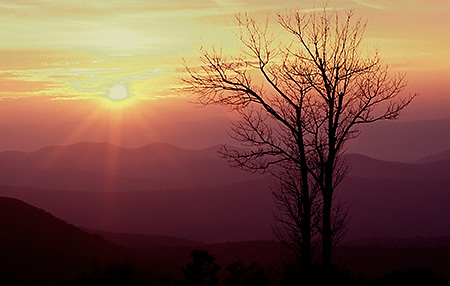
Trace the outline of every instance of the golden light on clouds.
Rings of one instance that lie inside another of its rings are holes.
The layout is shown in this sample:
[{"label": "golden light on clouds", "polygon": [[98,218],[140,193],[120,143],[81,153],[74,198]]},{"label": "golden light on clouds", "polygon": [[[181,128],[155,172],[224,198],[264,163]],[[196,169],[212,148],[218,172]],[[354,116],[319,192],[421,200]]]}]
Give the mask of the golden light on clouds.
[{"label": "golden light on clouds", "polygon": [[[0,3],[1,20],[0,40],[0,95],[5,99],[36,97],[62,101],[108,99],[111,89],[117,82],[126,84],[128,97],[134,101],[158,100],[165,97],[186,96],[177,91],[183,71],[182,57],[191,60],[197,57],[196,48],[209,34],[231,52],[235,47],[232,31],[234,14],[243,10],[262,18],[269,16],[276,18],[276,13],[296,9],[309,11],[319,4],[314,1],[290,1],[277,2],[266,0],[209,0],[187,1],[180,0],[162,1],[143,0],[79,1],[64,0],[54,1],[45,0],[27,1],[5,0]],[[381,56],[395,71],[415,71],[417,79],[432,73],[441,78],[449,74],[450,44],[450,1],[440,0],[404,0],[398,1],[338,0],[327,4],[330,9],[355,10],[355,16],[367,20],[366,41],[368,49],[378,48]]]}]

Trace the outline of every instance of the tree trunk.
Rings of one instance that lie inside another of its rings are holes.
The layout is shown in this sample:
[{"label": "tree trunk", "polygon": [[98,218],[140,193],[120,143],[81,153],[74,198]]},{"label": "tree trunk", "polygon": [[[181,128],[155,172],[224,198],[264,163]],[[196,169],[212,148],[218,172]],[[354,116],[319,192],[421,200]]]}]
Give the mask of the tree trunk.
[{"label": "tree trunk", "polygon": [[[312,227],[311,223],[312,213],[312,199],[310,195],[309,175],[308,168],[308,162],[306,158],[304,140],[302,132],[299,132],[293,136],[297,138],[298,149],[300,154],[301,168],[301,207],[303,210],[303,219],[300,227],[301,235],[302,239],[300,247],[301,253],[301,258],[300,262],[303,269],[308,272],[311,268],[312,262],[312,251],[311,247],[312,233]],[[296,111],[297,119],[297,126],[298,130],[302,130],[301,115],[301,110],[299,107]]]},{"label": "tree trunk", "polygon": [[322,220],[322,267],[324,271],[328,271],[331,267],[332,247],[332,237],[331,214],[332,208],[333,186],[333,169],[334,155],[331,151],[327,164],[325,168],[325,175],[324,190],[322,190],[323,207],[322,214],[323,215]]},{"label": "tree trunk", "polygon": [[311,267],[312,261],[311,238],[311,207],[309,202],[303,202],[303,205],[305,213],[304,219],[302,223],[301,232],[302,232],[301,253],[301,265],[304,270],[309,271]]},{"label": "tree trunk", "polygon": [[322,266],[323,270],[327,271],[331,267],[332,245],[331,217],[332,197],[331,193],[327,190],[323,197],[323,201],[322,234]]}]

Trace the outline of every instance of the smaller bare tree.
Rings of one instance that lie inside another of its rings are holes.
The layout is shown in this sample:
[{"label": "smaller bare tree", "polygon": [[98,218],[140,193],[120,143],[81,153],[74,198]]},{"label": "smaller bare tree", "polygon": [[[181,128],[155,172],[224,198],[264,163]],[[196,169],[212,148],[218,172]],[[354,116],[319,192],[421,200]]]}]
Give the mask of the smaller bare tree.
[{"label": "smaller bare tree", "polygon": [[319,258],[313,255],[318,253],[320,243],[320,235],[318,229],[321,219],[320,189],[315,185],[309,187],[310,193],[306,198],[302,188],[302,183],[297,179],[301,177],[294,171],[286,171],[286,174],[278,179],[278,183],[272,188],[272,194],[279,212],[275,215],[275,219],[279,223],[273,226],[273,231],[281,243],[286,246],[294,261],[299,261],[303,268],[307,268]]}]

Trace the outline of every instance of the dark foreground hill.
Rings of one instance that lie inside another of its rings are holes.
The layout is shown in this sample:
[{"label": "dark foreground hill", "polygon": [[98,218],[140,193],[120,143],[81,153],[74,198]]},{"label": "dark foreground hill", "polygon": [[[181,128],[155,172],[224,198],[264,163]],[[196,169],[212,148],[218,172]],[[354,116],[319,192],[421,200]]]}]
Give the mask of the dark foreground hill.
[{"label": "dark foreground hill", "polygon": [[[340,272],[338,279],[343,279],[344,285],[449,285],[445,283],[450,280],[450,237],[439,237],[433,238],[418,237],[410,239],[368,239],[348,242],[337,246],[334,253],[334,260]],[[278,282],[270,285],[299,285],[290,281],[279,282],[289,277],[292,265],[283,246],[278,241],[245,241],[208,244],[167,237],[168,242],[163,241],[160,236],[96,232],[111,240],[146,257],[164,262],[168,267],[164,270],[176,279],[183,279],[181,269],[190,261],[189,254],[194,250],[198,249],[205,250],[215,257],[217,263],[222,267],[219,273],[222,277],[229,275],[228,266],[235,264],[248,267],[254,263],[260,267],[264,267],[267,275]],[[224,284],[228,285],[246,285],[248,284]],[[263,283],[250,285],[268,285]],[[419,283],[408,283],[411,281]],[[317,285],[321,285],[318,281]]]},{"label": "dark foreground hill", "polygon": [[217,242],[243,240],[257,240],[274,238],[271,228],[273,204],[270,194],[261,190],[264,184],[260,183],[250,184],[245,184],[209,190],[197,190],[183,189],[155,192],[72,192],[0,186],[0,196],[14,197],[46,210],[59,217],[79,227],[122,233],[131,233],[161,235],[186,238],[190,240],[208,242]]},{"label": "dark foreground hill", "polygon": [[0,285],[13,285],[17,284],[44,285],[57,284],[66,280],[73,279],[90,270],[96,264],[124,261],[128,256],[124,249],[104,239],[98,235],[91,235],[55,217],[41,209],[34,207],[16,199],[4,197],[0,197]]},{"label": "dark foreground hill", "polygon": [[[36,208],[16,199],[0,197],[0,255],[0,285],[7,285],[181,285],[176,281],[183,281],[182,268],[190,261],[189,254],[196,249],[206,250],[217,258],[217,263],[223,267],[219,273],[222,279],[231,273],[229,266],[234,264],[236,270],[251,271],[245,273],[264,274],[278,283],[260,285],[277,285],[286,274],[286,257],[282,245],[274,241],[250,241],[207,244],[169,237],[109,233],[92,231],[121,244],[124,248],[107,241],[98,235],[89,234],[55,217],[41,209]],[[425,244],[414,242],[393,242],[398,246],[369,245],[365,242],[357,242],[353,245],[340,246],[336,250],[336,262],[355,277],[360,274],[368,281],[392,271],[404,271],[398,275],[406,275],[408,279],[420,274],[422,278],[450,277],[450,246],[450,239],[442,238],[435,244]],[[240,272],[234,272],[235,278],[242,278]],[[255,261],[260,266],[252,266]]]}]

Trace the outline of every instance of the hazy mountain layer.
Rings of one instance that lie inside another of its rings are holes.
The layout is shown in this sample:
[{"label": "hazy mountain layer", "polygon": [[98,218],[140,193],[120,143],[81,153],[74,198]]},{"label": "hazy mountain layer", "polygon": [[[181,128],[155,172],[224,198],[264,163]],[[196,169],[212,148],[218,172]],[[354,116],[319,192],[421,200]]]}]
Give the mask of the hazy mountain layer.
[{"label": "hazy mountain layer", "polygon": [[[150,120],[137,123],[125,123],[120,128],[120,135],[112,138],[110,133],[111,123],[107,118],[103,120],[99,119],[92,128],[86,128],[81,132],[74,132],[80,129],[80,121],[56,121],[32,124],[22,124],[6,123],[0,124],[0,132],[4,138],[9,138],[0,142],[0,150],[15,150],[32,151],[48,146],[74,144],[80,142],[108,142],[120,146],[131,148],[147,145],[156,142],[164,142],[187,149],[200,149],[220,144],[237,144],[229,136],[231,122],[229,118],[222,117],[191,121],[180,118],[164,124],[157,124]],[[393,161],[413,162],[427,156],[448,150],[450,145],[450,118],[439,120],[407,121],[393,121],[379,122],[362,126],[360,136],[348,142],[346,147],[350,153],[357,153],[384,160]]]},{"label": "hazy mountain layer", "polygon": [[[190,151],[163,144],[150,145],[142,148],[126,149],[107,144],[84,143],[65,147],[50,147],[32,153],[10,152],[0,153],[0,176],[2,184],[0,194],[16,197],[40,207],[77,226],[106,231],[175,236],[197,241],[214,242],[238,240],[274,239],[271,228],[275,222],[273,216],[276,211],[270,192],[274,182],[273,178],[256,174],[249,174],[237,169],[230,168],[222,159],[218,158],[214,148]],[[336,194],[349,206],[351,219],[347,239],[354,239],[368,237],[445,236],[450,234],[450,226],[446,222],[450,216],[450,179],[446,171],[450,169],[450,160],[438,160],[424,164],[411,164],[382,161],[359,155],[349,155],[346,160],[352,165],[352,171],[339,187]],[[114,168],[109,168],[111,161],[115,162]]]}]

